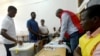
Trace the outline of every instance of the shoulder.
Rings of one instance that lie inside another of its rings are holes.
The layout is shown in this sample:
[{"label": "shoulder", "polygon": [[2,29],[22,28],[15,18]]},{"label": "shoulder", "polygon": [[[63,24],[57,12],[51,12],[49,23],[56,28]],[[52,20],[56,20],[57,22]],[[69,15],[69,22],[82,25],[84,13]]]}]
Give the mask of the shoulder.
[{"label": "shoulder", "polygon": [[70,17],[70,16],[67,12],[63,12],[61,18],[65,18],[69,19]]},{"label": "shoulder", "polygon": [[30,22],[31,20],[32,19],[28,19],[27,22]]},{"label": "shoulder", "polygon": [[47,27],[46,24],[44,27],[48,28]]},{"label": "shoulder", "polygon": [[3,23],[10,23],[12,21],[7,17],[5,17],[2,22]]},{"label": "shoulder", "polygon": [[86,33],[82,35],[79,39],[80,40],[84,40],[82,39],[86,38],[87,34]]},{"label": "shoulder", "polygon": [[33,21],[30,19],[26,21],[28,22],[26,23],[31,23]]},{"label": "shoulder", "polygon": [[42,27],[46,28],[44,29],[48,29],[48,27],[46,25]]},{"label": "shoulder", "polygon": [[62,16],[68,16],[70,15],[66,12],[64,12],[63,11]]}]

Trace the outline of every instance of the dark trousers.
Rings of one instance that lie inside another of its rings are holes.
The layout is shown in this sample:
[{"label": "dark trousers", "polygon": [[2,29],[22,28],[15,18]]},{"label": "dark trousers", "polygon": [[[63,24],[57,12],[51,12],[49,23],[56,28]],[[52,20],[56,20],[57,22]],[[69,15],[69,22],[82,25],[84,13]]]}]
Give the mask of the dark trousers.
[{"label": "dark trousers", "polygon": [[70,44],[72,52],[73,53],[79,42],[79,37],[80,39],[81,33],[80,35],[78,31],[73,33],[70,35]]},{"label": "dark trousers", "polygon": [[[82,34],[79,34],[78,30],[77,32],[75,32],[70,35],[70,39],[68,39],[64,38],[64,40],[69,47],[70,47],[72,52],[71,55],[72,56],[73,56],[73,53],[79,42],[79,38],[80,38]],[[70,55],[69,54],[69,56],[70,56]]]},{"label": "dark trousers", "polygon": [[41,36],[41,40],[43,40],[43,45],[49,43],[50,41],[49,36]]},{"label": "dark trousers", "polygon": [[5,48],[6,48],[7,56],[11,56],[11,52],[9,50],[10,48],[15,46],[15,44],[4,44]]}]

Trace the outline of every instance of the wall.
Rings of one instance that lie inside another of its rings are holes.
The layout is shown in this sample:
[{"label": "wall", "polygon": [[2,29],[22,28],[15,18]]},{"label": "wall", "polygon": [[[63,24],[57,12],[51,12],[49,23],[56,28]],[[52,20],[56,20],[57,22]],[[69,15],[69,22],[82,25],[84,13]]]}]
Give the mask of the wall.
[{"label": "wall", "polygon": [[77,10],[77,5],[78,5],[76,0],[41,0],[40,2],[37,0],[38,1],[34,0],[14,0],[10,2],[3,5],[2,6],[0,9],[0,21],[2,17],[3,18],[7,13],[6,11],[8,6],[12,4],[13,5],[15,5],[18,9],[18,11],[16,17],[14,18],[16,27],[17,34],[18,33],[22,32],[21,33],[27,32],[26,23],[29,18],[30,20],[30,13],[33,11],[35,11],[37,15],[36,20],[39,24],[40,26],[40,21],[41,19],[45,19],[46,22],[45,23],[49,29],[51,33],[53,31],[53,27],[56,27],[58,29],[60,25],[59,20],[55,15],[56,10],[59,8],[61,8],[73,11],[74,12],[78,11]]}]

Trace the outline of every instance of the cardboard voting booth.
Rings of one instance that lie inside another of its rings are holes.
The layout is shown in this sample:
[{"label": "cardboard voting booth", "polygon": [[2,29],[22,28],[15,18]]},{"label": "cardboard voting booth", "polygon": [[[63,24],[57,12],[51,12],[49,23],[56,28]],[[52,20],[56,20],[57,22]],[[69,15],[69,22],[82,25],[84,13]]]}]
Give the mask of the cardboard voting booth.
[{"label": "cardboard voting booth", "polygon": [[23,43],[23,45],[21,46],[18,45],[14,47],[10,48],[11,54],[13,56],[33,56],[34,54],[34,43]]}]

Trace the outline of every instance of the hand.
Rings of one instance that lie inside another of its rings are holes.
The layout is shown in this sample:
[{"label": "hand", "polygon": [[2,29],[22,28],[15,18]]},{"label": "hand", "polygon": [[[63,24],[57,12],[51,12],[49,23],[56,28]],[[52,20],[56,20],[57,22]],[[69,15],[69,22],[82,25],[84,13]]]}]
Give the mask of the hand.
[{"label": "hand", "polygon": [[20,45],[23,45],[23,42],[22,41],[18,41],[16,42]]},{"label": "hand", "polygon": [[59,40],[59,44],[63,44],[63,40]]}]

